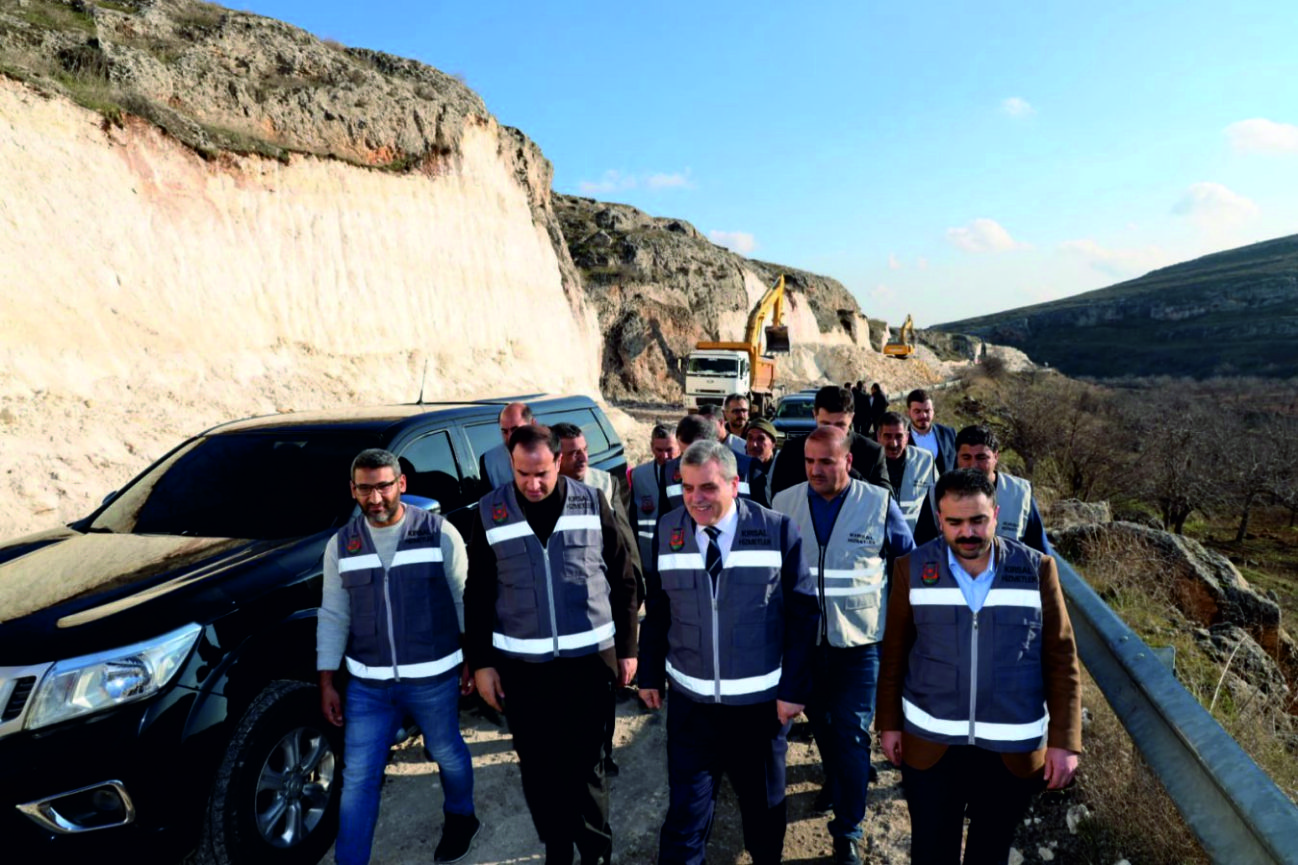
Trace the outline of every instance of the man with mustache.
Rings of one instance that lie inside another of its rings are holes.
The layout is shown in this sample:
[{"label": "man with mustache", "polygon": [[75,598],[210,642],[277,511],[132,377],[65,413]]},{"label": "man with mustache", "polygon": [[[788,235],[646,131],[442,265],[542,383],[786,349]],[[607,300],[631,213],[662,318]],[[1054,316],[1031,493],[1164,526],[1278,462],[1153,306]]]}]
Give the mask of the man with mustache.
[{"label": "man with mustache", "polygon": [[1034,794],[1042,788],[1061,789],[1073,779],[1081,746],[1080,674],[1072,630],[1053,558],[997,533],[997,491],[984,472],[960,468],[942,475],[935,487],[942,535],[897,561],[893,571],[878,690],[878,727],[885,756],[900,768],[912,824],[911,862],[959,865],[965,817],[969,820],[964,863],[1006,863],[1015,829]]}]

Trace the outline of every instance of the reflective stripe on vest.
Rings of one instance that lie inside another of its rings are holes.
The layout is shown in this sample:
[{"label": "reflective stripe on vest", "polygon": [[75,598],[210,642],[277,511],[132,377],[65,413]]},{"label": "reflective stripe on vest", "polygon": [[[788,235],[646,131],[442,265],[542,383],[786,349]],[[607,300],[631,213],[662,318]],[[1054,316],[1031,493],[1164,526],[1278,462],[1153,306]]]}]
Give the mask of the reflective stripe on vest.
[{"label": "reflective stripe on vest", "polygon": [[[402,566],[419,563],[443,563],[443,551],[439,548],[399,550],[395,553],[389,570]],[[339,574],[357,570],[382,567],[381,562],[377,554],[370,554],[339,559]]]},{"label": "reflective stripe on vest", "polygon": [[[658,464],[651,462],[635,467],[631,473],[631,487],[632,509],[636,516],[637,536],[647,541],[652,539],[654,529],[657,523],[658,511],[659,489],[656,471]],[[652,551],[647,544],[641,544],[641,554],[642,560],[648,557]],[[647,510],[644,506],[646,502],[651,506]]]},{"label": "reflective stripe on vest", "polygon": [[[1014,742],[1043,737],[1047,729],[1049,718],[1048,713],[1036,720],[1021,724],[1006,724],[974,721],[972,734],[975,738],[995,741]],[[922,729],[942,736],[961,737],[970,735],[970,722],[966,719],[951,720],[934,718],[911,702],[903,697],[903,715],[907,721]]]},{"label": "reflective stripe on vest", "polygon": [[908,525],[914,530],[926,494],[935,482],[935,460],[929,451],[908,444],[904,452],[905,461],[900,487],[896,492],[898,505]]},{"label": "reflective stripe on vest", "polygon": [[773,671],[764,675],[738,679],[705,680],[682,674],[667,660],[666,671],[673,681],[685,689],[705,698],[712,698],[718,694],[718,688],[720,696],[738,696],[761,693],[778,686],[782,673],[782,667],[778,667]]},{"label": "reflective stripe on vest", "polygon": [[[556,641],[552,638],[537,638],[527,639],[515,638],[496,632],[492,636],[493,647],[519,654],[548,655],[556,650]],[[557,646],[559,651],[583,648],[614,638],[615,626],[610,622],[600,627],[586,632],[559,636]]]},{"label": "reflective stripe on vest", "polygon": [[[995,588],[989,591],[983,604],[983,608],[996,607],[1020,607],[1041,609],[1041,599],[1039,590],[1006,589]],[[911,590],[910,597],[911,606],[967,606],[967,602],[960,588],[926,588]]]},{"label": "reflective stripe on vest", "polygon": [[[683,498],[683,488],[681,484],[671,484],[666,487],[668,497],[675,498]],[[738,492],[740,496],[751,497],[751,487],[747,480],[740,480],[738,486]]]},{"label": "reflective stripe on vest", "polygon": [[400,664],[395,669],[391,666],[375,667],[368,666],[350,657],[345,658],[347,668],[352,675],[368,679],[384,680],[424,678],[439,675],[455,668],[463,663],[463,653],[458,648],[454,653],[433,661],[414,664]]},{"label": "reflective stripe on vest", "polygon": [[[524,521],[503,526],[495,527],[487,530],[486,537],[489,544],[493,546],[505,541],[528,536],[535,536],[529,523]],[[601,527],[599,515],[566,515],[558,518],[552,533],[585,529],[594,529],[598,531]]]},{"label": "reflective stripe on vest", "polygon": [[[766,567],[781,568],[783,559],[779,551],[736,551],[732,550],[723,557],[723,568],[758,567]],[[660,554],[658,568],[660,572],[667,570],[705,570],[704,558],[701,553]]]}]

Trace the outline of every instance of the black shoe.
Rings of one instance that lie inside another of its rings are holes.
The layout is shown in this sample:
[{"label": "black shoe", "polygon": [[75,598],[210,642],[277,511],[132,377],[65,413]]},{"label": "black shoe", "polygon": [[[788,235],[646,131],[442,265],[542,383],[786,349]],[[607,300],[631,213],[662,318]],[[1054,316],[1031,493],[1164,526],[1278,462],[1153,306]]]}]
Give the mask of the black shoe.
[{"label": "black shoe", "polygon": [[834,805],[831,792],[827,786],[823,786],[816,796],[811,809],[811,813],[816,816],[823,816],[832,813]]},{"label": "black shoe", "polygon": [[606,777],[617,777],[620,773],[620,768],[614,760],[612,756],[603,757],[603,769]]},{"label": "black shoe", "polygon": [[868,774],[868,783],[873,784],[877,784],[879,781],[879,776],[877,768],[871,764]]},{"label": "black shoe", "polygon": [[481,829],[481,821],[474,815],[463,815],[446,813],[442,836],[434,852],[434,863],[450,863],[457,862],[468,854],[474,839]]},{"label": "black shoe", "polygon": [[833,839],[833,865],[861,865],[862,861],[858,853],[856,841],[849,838],[842,837]]}]

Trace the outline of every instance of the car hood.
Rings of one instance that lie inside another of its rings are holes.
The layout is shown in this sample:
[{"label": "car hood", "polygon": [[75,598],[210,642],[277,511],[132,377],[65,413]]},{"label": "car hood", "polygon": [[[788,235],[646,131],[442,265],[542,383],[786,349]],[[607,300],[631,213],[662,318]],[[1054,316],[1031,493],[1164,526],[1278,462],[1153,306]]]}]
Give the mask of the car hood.
[{"label": "car hood", "polygon": [[67,605],[69,613],[112,600],[160,581],[163,577],[190,574],[218,563],[254,543],[247,540],[177,536],[110,534],[81,534],[68,530],[65,534],[53,533],[26,539],[0,550],[0,623],[28,616],[38,611]]}]

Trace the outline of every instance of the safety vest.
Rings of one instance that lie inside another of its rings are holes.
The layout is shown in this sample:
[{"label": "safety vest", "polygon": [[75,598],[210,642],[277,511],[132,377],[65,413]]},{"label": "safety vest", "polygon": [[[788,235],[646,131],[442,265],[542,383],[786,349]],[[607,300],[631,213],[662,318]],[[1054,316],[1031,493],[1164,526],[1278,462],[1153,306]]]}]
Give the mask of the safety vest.
[{"label": "safety vest", "polygon": [[603,558],[603,539],[597,490],[573,479],[565,479],[566,494],[561,514],[546,544],[542,545],[524,516],[512,482],[498,487],[480,501],[479,510],[487,541],[496,557],[498,581],[496,604],[497,629],[493,634],[493,645],[505,654],[528,661],[539,661],[590,654],[613,647],[615,629],[611,615],[610,590]]},{"label": "safety vest", "polygon": [[799,530],[802,540],[803,558],[816,581],[822,616],[819,640],[836,647],[850,647],[879,642],[882,638],[886,612],[884,591],[887,575],[883,557],[889,497],[885,490],[852,478],[826,546],[821,546],[815,528],[809,501],[810,488],[806,481],[776,494],[775,510],[788,515]]},{"label": "safety vest", "polygon": [[665,669],[674,686],[696,701],[741,705],[774,700],[781,677],[784,635],[784,601],[782,579],[782,515],[737,498],[738,524],[732,548],[722,561],[722,571],[714,589],[696,538],[696,525],[683,507],[664,515],[658,530],[657,569],[672,612]]},{"label": "safety vest", "polygon": [[634,520],[641,562],[648,563],[653,552],[652,543],[654,529],[657,524],[660,489],[657,472],[662,470],[654,461],[633,468],[631,475],[631,519]]},{"label": "safety vest", "polygon": [[1042,555],[1018,541],[996,538],[996,569],[985,601],[979,613],[973,613],[948,566],[948,544],[940,537],[911,552],[909,559],[909,596],[915,631],[903,687],[903,712],[906,731],[927,740],[948,745],[974,745],[997,752],[1028,752],[1044,747],[1048,723],[1042,667],[1042,609],[1039,577]]},{"label": "safety vest", "polygon": [[512,460],[506,445],[502,443],[485,452],[482,458],[487,475],[486,479],[493,489],[505,484],[512,483],[513,479]]},{"label": "safety vest", "polygon": [[905,449],[903,456],[905,462],[899,489],[895,491],[899,508],[909,527],[914,531],[923,505],[924,498],[936,481],[935,459],[932,453],[925,449],[909,445]]},{"label": "safety vest", "polygon": [[[1031,508],[1032,498],[1031,484],[1026,480],[1010,475],[998,468],[996,486],[996,503],[998,508],[997,527],[997,536],[1017,541],[1021,539],[1026,530]],[[932,517],[938,532],[941,533],[941,525],[936,494],[936,482],[930,488],[928,493]]]},{"label": "safety vest", "polygon": [[[668,460],[664,465],[665,489],[668,511],[678,508],[684,504],[680,458]],[[749,477],[754,460],[746,455],[735,454],[739,484],[739,497],[746,499],[752,499]]]},{"label": "safety vest", "polygon": [[463,662],[456,605],[443,571],[442,517],[415,507],[407,507],[400,539],[390,565],[384,569],[362,515],[353,518],[336,537],[341,582],[349,597],[350,629],[344,662],[352,675],[369,680],[430,680],[452,674]]},{"label": "safety vest", "polygon": [[585,484],[603,492],[611,507],[615,506],[617,492],[615,482],[611,474],[593,466],[587,468]]}]

